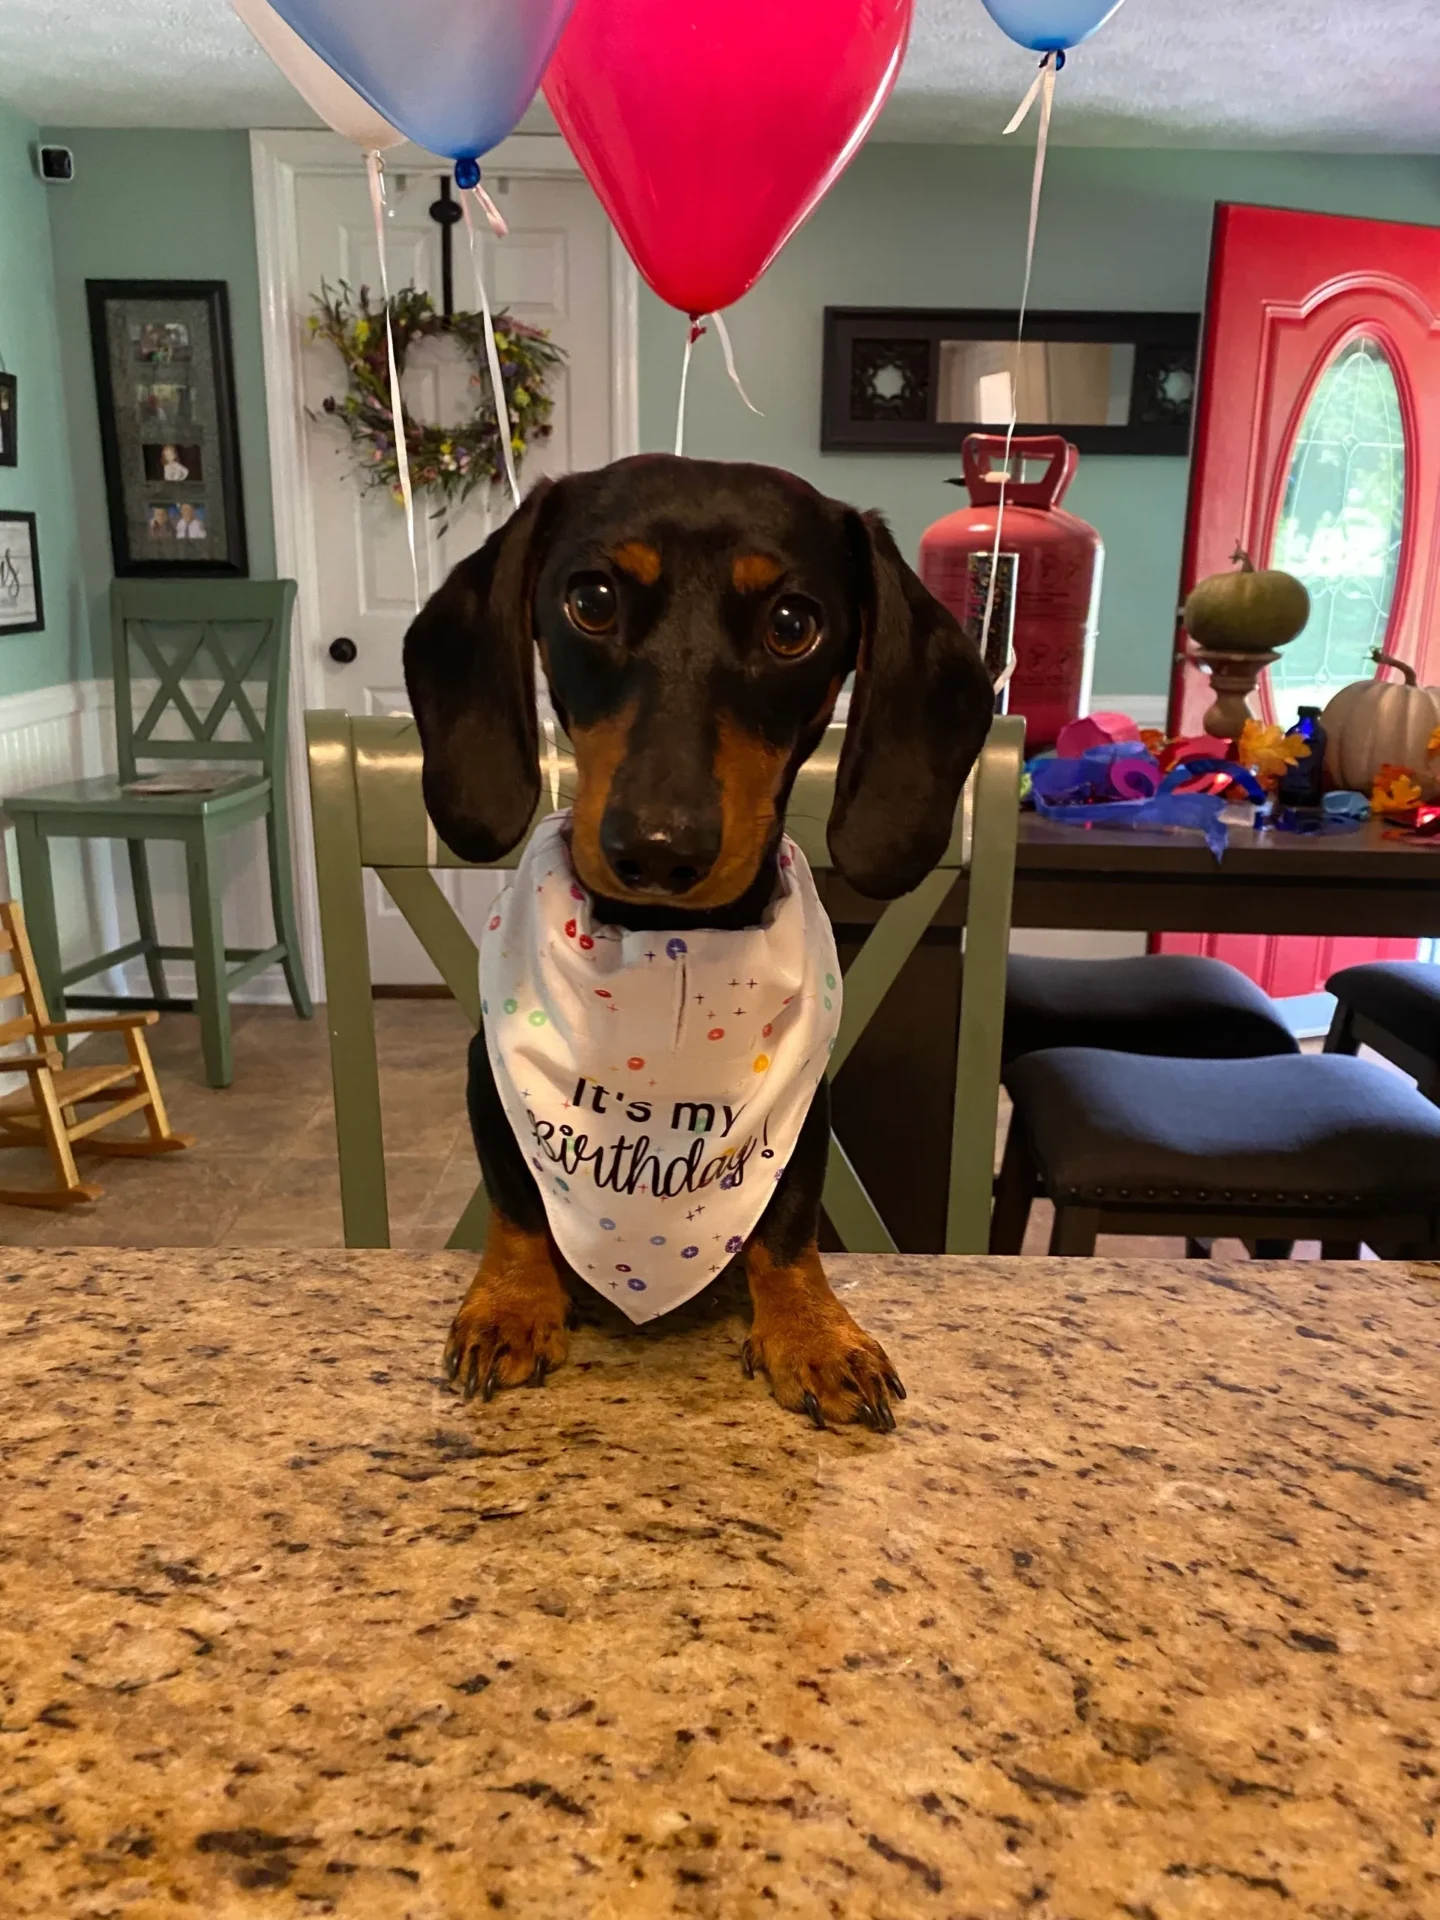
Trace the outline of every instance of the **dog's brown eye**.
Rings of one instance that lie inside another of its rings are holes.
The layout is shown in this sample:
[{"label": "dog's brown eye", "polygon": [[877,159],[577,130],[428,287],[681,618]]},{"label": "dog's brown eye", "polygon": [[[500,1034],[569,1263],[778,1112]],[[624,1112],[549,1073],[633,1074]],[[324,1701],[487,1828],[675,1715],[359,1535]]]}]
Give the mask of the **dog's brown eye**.
[{"label": "dog's brown eye", "polygon": [[618,622],[618,597],[613,583],[601,573],[576,575],[570,582],[565,603],[567,618],[580,632],[593,636],[605,635],[614,631]]},{"label": "dog's brown eye", "polygon": [[771,651],[782,658],[796,659],[810,652],[818,642],[822,630],[823,612],[817,603],[804,596],[786,595],[776,602],[771,610],[767,635],[767,645]]}]

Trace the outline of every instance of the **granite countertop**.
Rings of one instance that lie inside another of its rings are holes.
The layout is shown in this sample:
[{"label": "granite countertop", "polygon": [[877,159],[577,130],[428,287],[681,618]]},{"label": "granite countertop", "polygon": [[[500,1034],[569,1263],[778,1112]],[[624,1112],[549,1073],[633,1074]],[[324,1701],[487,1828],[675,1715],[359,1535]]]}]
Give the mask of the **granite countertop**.
[{"label": "granite countertop", "polygon": [[439,1920],[481,1915],[976,1920],[1433,1920],[1440,1911],[1440,1271],[1389,1266],[1211,1267],[1098,1262],[837,1259],[831,1270],[911,1387],[897,1435],[814,1431],[740,1376],[738,1301],[717,1292],[652,1330],[590,1325],[547,1388],[464,1408],[440,1381],[441,1342],[471,1264],[460,1255],[0,1253],[0,1912],[6,1917],[330,1915]]}]

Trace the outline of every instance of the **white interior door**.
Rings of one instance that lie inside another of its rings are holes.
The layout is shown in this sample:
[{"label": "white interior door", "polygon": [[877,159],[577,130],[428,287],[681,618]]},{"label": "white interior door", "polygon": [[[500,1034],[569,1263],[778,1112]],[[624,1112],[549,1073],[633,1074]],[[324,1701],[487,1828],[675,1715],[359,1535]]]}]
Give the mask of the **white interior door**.
[{"label": "white interior door", "polygon": [[[297,664],[305,704],[370,715],[406,711],[401,644],[416,605],[403,511],[384,492],[363,490],[345,432],[321,410],[326,396],[344,392],[344,371],[334,349],[303,334],[303,320],[322,281],[369,287],[377,304],[382,277],[364,164],[356,157],[348,167],[293,168],[292,334],[297,501],[304,528],[286,528],[284,488],[276,487],[282,558],[289,533],[312,578],[303,581]],[[544,475],[597,466],[630,449],[624,386],[615,364],[629,344],[615,339],[613,238],[609,222],[584,179],[574,172],[527,173],[487,167],[487,184],[511,227],[507,240],[484,239],[483,254],[492,303],[546,330],[569,357],[554,381],[553,432],[524,462],[522,488]],[[391,288],[416,284],[441,306],[441,229],[428,213],[441,188],[440,162],[419,158],[388,162],[387,264]],[[509,514],[509,496],[492,489],[439,519],[425,493],[417,493],[415,526],[422,599]],[[446,421],[474,411],[476,367],[452,343],[433,340],[412,352],[403,377],[407,409],[423,420]],[[372,980],[380,985],[433,983],[435,971],[379,883],[367,875]],[[477,926],[496,888],[490,876],[450,874],[440,880],[468,925]],[[478,307],[465,227],[452,228],[454,302],[460,310]],[[353,662],[336,661],[329,649],[338,638],[354,642]]]}]

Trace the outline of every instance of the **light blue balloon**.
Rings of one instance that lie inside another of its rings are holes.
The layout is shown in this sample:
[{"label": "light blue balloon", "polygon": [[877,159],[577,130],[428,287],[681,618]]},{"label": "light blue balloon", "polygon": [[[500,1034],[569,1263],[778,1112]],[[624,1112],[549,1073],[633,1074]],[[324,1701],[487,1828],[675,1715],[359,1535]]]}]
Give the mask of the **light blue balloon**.
[{"label": "light blue balloon", "polygon": [[458,160],[475,160],[510,134],[534,96],[572,8],[573,0],[273,0],[274,8],[308,45],[395,127],[428,151]]},{"label": "light blue balloon", "polygon": [[1067,50],[1088,39],[1118,11],[1124,0],[983,0],[986,9],[1002,30],[1020,45],[1038,53]]}]

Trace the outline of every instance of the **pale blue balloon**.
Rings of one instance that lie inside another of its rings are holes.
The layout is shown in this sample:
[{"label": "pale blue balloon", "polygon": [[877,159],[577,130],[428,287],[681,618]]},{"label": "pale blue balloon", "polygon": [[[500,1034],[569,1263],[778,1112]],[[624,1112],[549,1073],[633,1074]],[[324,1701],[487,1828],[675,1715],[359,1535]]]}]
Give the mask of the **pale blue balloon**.
[{"label": "pale blue balloon", "polygon": [[1118,11],[1124,0],[983,0],[986,9],[1003,31],[1022,46],[1041,53],[1066,50],[1088,39]]},{"label": "pale blue balloon", "polygon": [[272,0],[276,11],[324,61],[394,126],[429,152],[472,162],[510,134],[533,98],[572,8],[573,0]]}]

